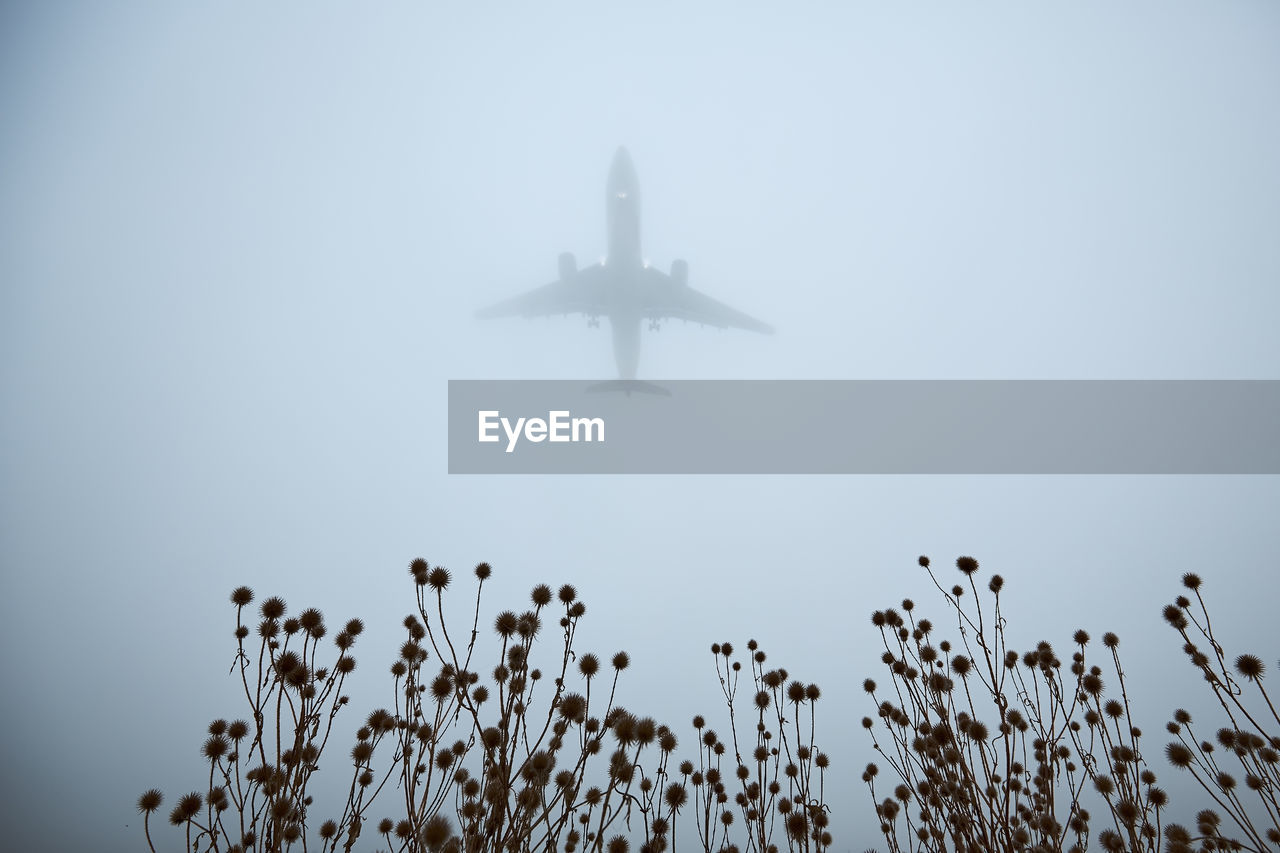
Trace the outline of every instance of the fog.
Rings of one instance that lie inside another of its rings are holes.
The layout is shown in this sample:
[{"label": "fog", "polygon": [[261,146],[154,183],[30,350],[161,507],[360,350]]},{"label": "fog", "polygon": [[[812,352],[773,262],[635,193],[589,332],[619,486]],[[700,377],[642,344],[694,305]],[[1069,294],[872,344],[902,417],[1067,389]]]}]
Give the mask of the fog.
[{"label": "fog", "polygon": [[534,583],[574,583],[587,604],[583,648],[632,655],[621,698],[692,741],[691,715],[723,715],[709,644],[757,638],[775,663],[822,687],[817,737],[834,762],[828,788],[837,850],[878,844],[861,768],[875,755],[856,721],[874,710],[860,683],[881,670],[870,612],[909,597],[939,624],[951,624],[915,557],[928,553],[944,571],[963,553],[1003,576],[1014,647],[1048,639],[1065,648],[1074,628],[1117,631],[1152,760],[1182,821],[1204,806],[1159,755],[1163,722],[1202,689],[1160,614],[1185,570],[1201,572],[1228,650],[1276,659],[1277,477],[448,476],[445,426],[448,379],[603,379],[615,375],[608,330],[578,318],[475,320],[476,309],[554,280],[562,250],[589,264],[605,253],[604,185],[613,151],[625,144],[639,173],[645,255],[663,270],[686,258],[690,285],[778,328],[772,337],[672,323],[642,336],[640,379],[1280,379],[1280,7],[1251,2],[952,6],[738,3],[615,5],[272,4],[266,7],[135,3],[6,4],[0,11],[0,555],[6,683],[0,701],[3,824],[15,850],[137,850],[143,843],[136,796],[154,785],[174,797],[203,785],[199,747],[210,719],[243,715],[231,677],[234,586],[365,621],[349,721],[392,700],[387,672],[413,599],[407,564],[418,555],[453,569],[465,598],[474,563],[493,563],[485,611],[522,607]]}]

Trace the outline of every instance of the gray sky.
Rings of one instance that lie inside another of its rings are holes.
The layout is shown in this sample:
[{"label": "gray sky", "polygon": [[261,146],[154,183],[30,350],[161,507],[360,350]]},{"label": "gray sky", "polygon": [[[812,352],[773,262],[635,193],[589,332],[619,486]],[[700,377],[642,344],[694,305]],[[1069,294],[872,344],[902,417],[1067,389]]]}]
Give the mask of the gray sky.
[{"label": "gray sky", "polygon": [[579,319],[473,321],[474,309],[554,279],[559,251],[592,262],[605,251],[603,184],[614,149],[628,146],[640,179],[646,252],[656,265],[688,259],[691,285],[779,327],[774,337],[671,326],[644,337],[641,378],[1280,378],[1280,7],[1265,2],[927,6],[883,3],[699,4],[379,5],[375,11],[338,3],[200,7],[160,3],[5,4],[0,10],[0,557],[7,688],[0,700],[6,834],[23,850],[136,849],[142,837],[133,801],[152,785],[174,797],[200,784],[199,742],[209,719],[240,713],[227,673],[232,647],[229,591],[240,583],[371,626],[359,647],[352,719],[390,700],[386,669],[411,599],[406,563],[420,555],[465,573],[479,559],[495,564],[489,612],[524,602],[532,584],[574,582],[587,602],[586,647],[633,655],[626,704],[670,722],[687,744],[693,713],[720,714],[709,643],[757,637],[777,663],[825,688],[818,736],[832,756],[837,849],[874,845],[861,769],[873,753],[851,724],[872,708],[858,685],[879,671],[869,612],[911,596],[942,621],[914,557],[971,554],[1006,577],[1015,646],[1047,638],[1065,647],[1073,628],[1119,631],[1154,754],[1164,721],[1194,683],[1159,612],[1187,569],[1205,574],[1230,647],[1276,660],[1275,634],[1262,619],[1276,594],[1277,477],[448,477],[444,428],[447,379],[611,377],[609,335]]}]

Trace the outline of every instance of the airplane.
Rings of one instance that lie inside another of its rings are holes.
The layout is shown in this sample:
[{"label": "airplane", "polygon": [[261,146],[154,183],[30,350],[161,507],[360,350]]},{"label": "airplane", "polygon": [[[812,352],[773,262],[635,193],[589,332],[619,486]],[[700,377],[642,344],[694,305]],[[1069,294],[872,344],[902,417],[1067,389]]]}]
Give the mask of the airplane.
[{"label": "airplane", "polygon": [[603,261],[578,269],[573,253],[565,252],[559,256],[559,277],[556,281],[476,312],[482,318],[513,316],[587,315],[589,327],[598,327],[600,316],[610,319],[615,360],[620,380],[601,387],[642,387],[645,383],[636,382],[642,322],[648,321],[650,331],[657,331],[664,319],[680,319],[721,328],[739,328],[772,335],[773,327],[689,287],[687,261],[673,260],[670,275],[648,264],[641,255],[640,230],[640,200],[635,169],[626,147],[619,147],[613,159],[607,181],[606,214],[608,233],[608,254]]}]

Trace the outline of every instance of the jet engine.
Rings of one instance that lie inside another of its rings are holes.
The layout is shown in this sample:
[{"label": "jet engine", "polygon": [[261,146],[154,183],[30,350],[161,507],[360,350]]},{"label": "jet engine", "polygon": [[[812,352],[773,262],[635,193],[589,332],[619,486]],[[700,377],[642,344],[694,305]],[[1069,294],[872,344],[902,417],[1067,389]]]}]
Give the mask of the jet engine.
[{"label": "jet engine", "polygon": [[577,269],[574,255],[569,252],[564,252],[559,255],[559,277],[562,282],[567,282],[576,276]]},{"label": "jet engine", "polygon": [[672,261],[671,274],[672,280],[679,286],[687,286],[688,282],[688,265],[687,261],[680,259]]}]

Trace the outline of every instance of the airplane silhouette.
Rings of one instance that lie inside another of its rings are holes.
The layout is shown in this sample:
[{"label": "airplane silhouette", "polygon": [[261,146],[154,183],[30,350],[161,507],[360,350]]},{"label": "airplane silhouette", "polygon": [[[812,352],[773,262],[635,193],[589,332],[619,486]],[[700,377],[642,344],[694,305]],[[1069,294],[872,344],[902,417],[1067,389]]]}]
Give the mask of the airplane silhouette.
[{"label": "airplane silhouette", "polygon": [[627,150],[620,146],[613,159],[607,183],[606,211],[608,231],[608,255],[602,262],[578,269],[572,252],[559,255],[559,280],[476,312],[479,318],[586,314],[590,327],[598,327],[602,315],[610,320],[615,359],[621,383],[604,383],[624,387],[644,385],[635,382],[640,350],[641,323],[647,320],[651,331],[656,331],[664,319],[679,319],[722,328],[740,328],[771,335],[773,327],[688,287],[688,263],[682,259],[673,261],[669,275],[643,261],[640,239],[640,200],[635,170]]}]

